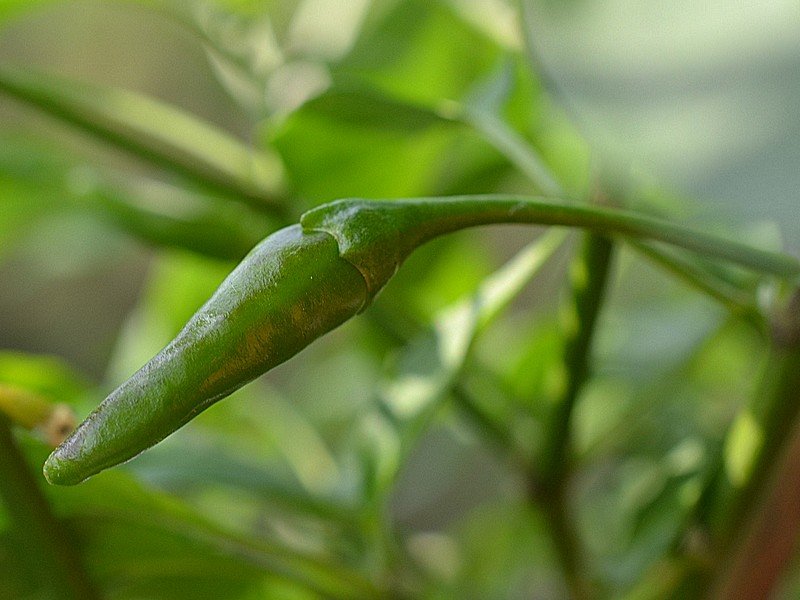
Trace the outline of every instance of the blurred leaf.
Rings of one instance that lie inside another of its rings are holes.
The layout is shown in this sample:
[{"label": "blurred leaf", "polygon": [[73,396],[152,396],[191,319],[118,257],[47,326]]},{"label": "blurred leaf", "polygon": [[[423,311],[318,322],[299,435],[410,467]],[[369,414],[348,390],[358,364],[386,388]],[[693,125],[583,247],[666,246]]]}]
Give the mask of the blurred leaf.
[{"label": "blurred leaf", "polygon": [[564,340],[561,328],[557,320],[544,318],[534,321],[530,331],[526,326],[526,340],[516,352],[509,351],[510,356],[501,359],[496,353],[492,356],[487,356],[508,387],[512,397],[527,398],[526,402],[534,411],[539,410],[553,400],[555,392],[559,389]]},{"label": "blurred leaf", "polygon": [[[558,185],[549,173],[551,169],[573,190],[584,192],[588,182],[588,149],[577,133],[555,109],[542,101],[538,81],[533,80],[530,69],[513,54],[501,56],[495,43],[480,35],[451,12],[453,8],[442,2],[430,2],[423,7],[414,2],[402,2],[374,30],[368,29],[351,54],[334,68],[334,81],[358,80],[381,90],[359,99],[359,104],[374,103],[365,112],[364,123],[400,123],[418,128],[444,119],[466,122],[532,180],[541,191],[552,194],[558,192]],[[428,40],[427,27],[449,31],[445,45],[440,35]],[[458,12],[474,12],[467,2],[453,2]],[[342,111],[345,115],[358,113],[356,105],[349,105]],[[420,112],[426,106],[433,113],[424,118]],[[533,132],[535,146],[524,136]],[[461,64],[461,69],[451,69],[451,64]],[[459,55],[469,47],[468,57]],[[374,117],[385,111],[385,118]],[[545,110],[549,119],[541,120]],[[398,102],[406,105],[401,111]],[[392,99],[381,98],[385,93]],[[342,104],[340,96],[335,104]]]},{"label": "blurred leaf", "polygon": [[267,0],[232,2],[221,0],[205,2],[186,2],[178,0],[132,0],[146,6],[163,17],[176,23],[193,35],[199,38],[205,50],[209,65],[220,83],[230,95],[251,113],[263,117],[268,115],[265,90],[274,71],[284,63],[284,54],[278,39],[294,9],[296,1],[278,2]]},{"label": "blurred leaf", "polygon": [[122,177],[98,178],[88,169],[75,173],[78,199],[123,230],[146,242],[160,246],[182,248],[214,258],[239,261],[262,239],[279,227],[278,222],[239,205],[210,197],[202,197],[159,182]]},{"label": "blurred leaf", "polygon": [[3,66],[0,70],[0,91],[68,122],[105,141],[129,151],[155,164],[178,172],[221,191],[233,194],[249,202],[256,208],[281,211],[280,186],[282,167],[276,156],[250,149],[226,133],[180,110],[133,92],[69,80],[58,76]]},{"label": "blurred leaf", "polygon": [[330,449],[311,419],[275,387],[262,380],[254,383],[238,393],[235,401],[229,402],[200,419],[198,435],[202,438],[217,436],[233,453],[270,459],[277,458],[287,466],[298,491],[312,497],[333,498],[342,479],[338,464]]},{"label": "blurred leaf", "polygon": [[[143,455],[130,467],[142,480],[159,487],[184,495],[216,485],[220,485],[236,490],[237,494],[246,493],[267,505],[273,506],[287,513],[308,517],[317,517],[344,523],[356,517],[350,507],[339,501],[310,495],[296,478],[282,473],[281,465],[270,464],[265,468],[261,461],[239,457],[240,453],[226,449],[220,444],[213,446],[204,443],[195,437],[185,436],[181,444],[168,444],[163,448]],[[208,438],[207,432],[199,432]],[[192,452],[185,451],[188,446]]]},{"label": "blurred leaf", "polygon": [[244,17],[256,17],[267,12],[271,15],[283,15],[285,19],[291,15],[298,2],[294,0],[215,0],[214,3],[224,8],[232,13],[240,15]]},{"label": "blurred leaf", "polygon": [[56,357],[36,355],[10,351],[1,351],[0,356],[0,382],[14,385],[45,397],[54,401],[70,404],[75,404],[82,400],[92,387],[89,381],[62,360]]},{"label": "blurred leaf", "polygon": [[531,404],[536,404],[526,397],[523,403],[521,398],[515,397],[501,379],[487,368],[471,365],[453,391],[461,417],[469,423],[470,428],[482,437],[484,441],[494,445],[499,455],[524,472],[533,472],[533,457],[543,438],[542,422],[531,409]]},{"label": "blurred leaf", "polygon": [[518,85],[517,80],[522,79],[521,69],[515,69],[515,63],[507,62],[472,87],[462,108],[456,111],[462,120],[474,128],[513,164],[532,181],[539,192],[546,195],[556,195],[561,193],[561,185],[554,179],[547,167],[528,141],[509,126],[503,117],[505,107]]},{"label": "blurred leaf", "polygon": [[689,349],[678,364],[665,361],[655,372],[643,371],[639,377],[631,377],[610,366],[602,368],[615,376],[610,381],[601,375],[589,387],[584,405],[579,408],[579,432],[587,445],[581,448],[586,460],[601,461],[607,455],[643,454],[649,456],[663,456],[689,437],[718,441],[729,424],[733,407],[739,406],[753,393],[764,356],[759,334],[741,322],[732,321],[723,324],[713,333]]},{"label": "blurred leaf", "polygon": [[568,596],[561,580],[552,545],[549,540],[545,518],[536,509],[511,503],[502,503],[480,510],[454,532],[454,537],[459,543],[461,549],[458,573],[454,583],[449,586],[453,597],[500,598],[511,600],[521,600],[527,598],[564,598]]},{"label": "blurred leaf", "polygon": [[[440,100],[434,103],[419,103],[388,94],[362,80],[343,78],[336,80],[330,89],[303,105],[302,112],[325,117],[333,121],[355,127],[387,131],[397,130],[412,133],[424,132],[435,126],[461,125],[469,127],[494,148],[531,181],[540,193],[554,195],[561,193],[561,186],[553,177],[549,168],[535,150],[533,144],[509,125],[504,116],[512,98],[517,101],[523,98],[531,105],[539,99],[529,96],[532,92],[523,85],[524,70],[516,62],[506,61],[487,76],[477,81],[462,101]],[[573,153],[574,158],[567,169],[560,169],[571,184],[581,180],[580,190],[585,187],[588,175],[588,164],[583,153]],[[530,108],[525,115],[514,115],[527,130],[532,127]]]},{"label": "blurred leaf", "polygon": [[[416,251],[393,278],[392,283],[378,296],[377,301],[383,303],[385,309],[398,316],[404,315],[408,318],[424,324],[433,320],[438,313],[472,293],[498,265],[481,247],[474,243],[473,231],[434,241]],[[408,327],[409,335],[415,330]]]},{"label": "blurred leaf", "polygon": [[[343,89],[333,89],[292,114],[277,130],[272,138],[284,157],[292,180],[298,191],[316,203],[340,197],[397,197],[426,194],[442,180],[462,171],[464,167],[456,157],[453,168],[447,162],[453,154],[462,152],[463,141],[452,127],[429,127],[444,120],[428,108],[448,99],[460,99],[474,80],[494,63],[498,54],[496,45],[467,25],[442,3],[413,1],[393,4],[374,3],[361,35],[352,51],[332,67],[333,79],[346,85]],[[463,68],[453,69],[452,64],[460,64]]]},{"label": "blurred leaf", "polygon": [[438,113],[435,109],[399,100],[378,90],[365,85],[342,83],[334,86],[324,93],[303,105],[303,109],[339,122],[359,127],[398,131],[408,133],[425,130],[433,126],[451,123],[449,119]]},{"label": "blurred leaf", "polygon": [[312,493],[321,494],[330,493],[341,477],[338,466],[327,445],[310,422],[285,399],[274,391],[257,406],[258,413],[249,417],[264,420],[275,443],[280,449],[305,489]]},{"label": "blurred leaf", "polygon": [[[382,408],[387,411],[390,423],[398,428],[399,440],[390,446],[382,445],[383,450],[398,451],[403,455],[407,453],[441,400],[452,388],[463,368],[476,337],[490,324],[537,273],[546,261],[565,239],[566,232],[554,229],[526,247],[504,266],[486,279],[475,293],[440,312],[434,321],[432,329],[409,343],[396,357],[380,385],[379,391]],[[378,480],[367,484],[381,490],[397,474],[390,469],[399,459],[382,455],[380,446],[374,456],[376,463],[371,471]],[[389,424],[379,425],[381,418],[375,414],[364,423],[372,423],[371,429],[384,428]]]},{"label": "blurred leaf", "polygon": [[520,50],[523,46],[522,35],[517,7],[513,1],[509,0],[449,0],[449,3],[465,22],[482,31],[489,37],[508,50]]},{"label": "blurred leaf", "polygon": [[361,83],[350,83],[341,88],[334,87],[307,103],[287,119],[275,135],[273,141],[283,154],[296,187],[316,202],[342,197],[403,197],[439,189],[448,194],[463,190],[488,189],[507,172],[507,167],[479,136],[456,125],[452,106],[442,110],[400,100]]},{"label": "blurred leaf", "polygon": [[362,129],[328,119],[320,115],[309,114],[301,109],[289,117],[272,140],[285,159],[289,175],[298,193],[310,199],[314,204],[342,197],[397,197],[412,196],[430,187],[438,173],[438,166],[450,144],[451,138],[446,132],[434,130],[422,132],[409,136],[395,130]]},{"label": "blurred leaf", "polygon": [[718,305],[710,303],[703,297],[696,295],[687,295],[683,283],[672,278],[665,278],[662,273],[639,259],[629,263],[623,246],[620,263],[624,284],[619,284],[610,290],[605,325],[599,333],[596,344],[599,361],[611,360],[628,374],[635,374],[635,380],[647,380],[653,375],[682,362],[708,336],[719,327],[725,313]]},{"label": "blurred leaf", "polygon": [[[375,593],[365,579],[343,565],[338,565],[325,558],[306,556],[283,545],[276,540],[267,540],[228,530],[197,514],[177,499],[146,490],[123,473],[115,472],[70,489],[49,487],[47,492],[57,514],[77,532],[79,545],[93,576],[114,598],[194,598],[210,595],[216,598],[237,598],[248,589],[277,578],[331,597],[344,598],[373,597]],[[35,463],[40,463],[46,454],[39,444],[28,444],[29,454]]]},{"label": "blurred leaf", "polygon": [[33,12],[38,11],[39,7],[58,2],[62,2],[65,0],[4,0],[0,4],[0,23],[28,12]]},{"label": "blurred leaf", "polygon": [[334,67],[334,74],[354,76],[366,80],[396,97],[424,104],[435,103],[445,99],[460,99],[474,81],[493,66],[501,52],[496,43],[463,21],[445,1],[406,0],[395,4],[388,12],[377,2],[372,14],[381,14],[377,19],[368,18],[363,31],[352,51]]},{"label": "blurred leaf", "polygon": [[698,500],[702,485],[701,477],[706,469],[709,458],[703,445],[698,439],[686,438],[667,454],[658,466],[662,473],[661,485],[652,490],[650,498],[636,506],[632,506],[631,533],[629,544],[626,550],[628,570],[627,584],[633,583],[647,567],[655,563],[659,557],[665,554],[679,537]]},{"label": "blurred leaf", "polygon": [[12,550],[7,558],[0,555],[0,567],[13,576],[0,575],[4,584],[0,591],[6,594],[6,580],[10,581],[11,589],[16,588],[17,597],[33,598],[58,596],[68,600],[100,600],[95,585],[87,574],[72,535],[54,516],[40,490],[41,474],[35,475],[28,470],[28,464],[7,418],[0,413],[0,499],[8,515],[8,530],[0,533],[4,546]]},{"label": "blurred leaf", "polygon": [[[58,147],[46,148],[39,142],[6,137],[0,149],[0,181],[8,176],[9,186],[20,186],[36,197],[26,206],[9,191],[5,225],[0,217],[0,237],[5,228],[10,232],[48,210],[78,211],[97,215],[147,243],[163,246],[183,248],[213,257],[228,260],[240,260],[263,238],[278,227],[278,221],[238,203],[196,193],[142,177],[129,176],[108,168],[93,168],[71,159]],[[0,182],[0,197],[4,194]]]},{"label": "blurred leaf", "polygon": [[382,384],[382,396],[386,404],[398,418],[409,419],[427,411],[430,404],[443,394],[463,367],[475,338],[508,304],[537,273],[545,262],[565,239],[566,233],[560,229],[548,233],[525,248],[513,259],[483,282],[476,294],[463,300],[441,312],[434,321],[433,331],[412,343],[397,361],[397,375]]}]

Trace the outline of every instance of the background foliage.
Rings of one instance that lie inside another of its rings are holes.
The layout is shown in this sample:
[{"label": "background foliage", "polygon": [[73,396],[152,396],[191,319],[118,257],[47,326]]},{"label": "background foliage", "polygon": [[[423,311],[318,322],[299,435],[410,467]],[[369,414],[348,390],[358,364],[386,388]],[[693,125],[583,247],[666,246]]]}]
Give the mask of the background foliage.
[{"label": "background foliage", "polygon": [[[800,220],[797,213],[800,52],[796,8],[787,2],[743,3],[716,9],[710,3],[522,2],[522,10],[506,0],[270,0],[62,2],[5,0],[0,12],[0,382],[73,407],[81,417],[171,338],[252,245],[311,206],[341,197],[381,198],[500,192],[559,192],[584,200],[602,192],[610,201],[772,249],[800,250]],[[548,509],[530,489],[568,334],[557,313],[568,302],[567,267],[577,244],[550,238],[550,260],[526,246],[542,233],[528,227],[492,227],[439,239],[414,254],[370,310],[209,411],[144,456],[74,489],[42,488],[93,588],[106,598],[294,598],[379,596],[513,598],[578,596],[584,584],[594,597],[619,597],[670,579],[658,560],[672,551],[697,505],[734,417],[753,395],[768,351],[758,330],[624,245],[616,254],[595,340],[593,374],[574,412],[574,457],[569,491],[570,521],[583,546],[576,584]],[[11,524],[16,509],[8,498],[0,507],[0,598],[53,598],[35,535],[20,540]],[[38,436],[14,429],[35,478],[48,449]],[[51,98],[66,91],[92,103],[69,112]],[[476,293],[495,294],[470,320],[463,313]],[[794,597],[797,576],[790,569],[777,594]],[[736,280],[751,301],[754,282]]]}]

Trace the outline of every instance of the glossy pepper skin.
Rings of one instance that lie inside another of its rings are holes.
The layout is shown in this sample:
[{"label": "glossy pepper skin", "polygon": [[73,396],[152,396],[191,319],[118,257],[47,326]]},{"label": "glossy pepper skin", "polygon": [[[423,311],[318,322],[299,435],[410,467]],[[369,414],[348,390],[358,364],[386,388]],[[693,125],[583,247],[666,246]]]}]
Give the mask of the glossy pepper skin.
[{"label": "glossy pepper skin", "polygon": [[104,469],[129,459],[160,441],[205,409],[271,368],[287,360],[315,339],[357,314],[367,302],[367,288],[363,277],[357,269],[341,257],[335,239],[325,232],[304,232],[298,224],[278,231],[261,242],[226,279],[217,291],[192,318],[174,340],[111,394],[47,460],[43,471],[50,483],[75,484]]}]

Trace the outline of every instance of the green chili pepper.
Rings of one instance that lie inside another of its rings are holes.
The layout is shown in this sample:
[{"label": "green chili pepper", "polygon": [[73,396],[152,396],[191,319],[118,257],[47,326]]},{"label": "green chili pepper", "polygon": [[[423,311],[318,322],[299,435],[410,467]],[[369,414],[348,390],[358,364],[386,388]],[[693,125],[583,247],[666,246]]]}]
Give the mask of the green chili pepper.
[{"label": "green chili pepper", "polygon": [[291,357],[315,339],[357,313],[367,302],[366,288],[361,274],[339,255],[336,242],[330,235],[320,232],[304,233],[298,224],[274,233],[256,247],[231,274],[172,342],[105,400],[53,454],[45,464],[45,476],[53,483],[74,484],[106,468],[127,460],[161,440],[209,406],[259,375]]},{"label": "green chili pepper", "polygon": [[300,223],[277,232],[255,247],[172,342],[127,381],[112,393],[45,462],[44,473],[51,483],[74,484],[106,468],[125,461],[166,437],[207,407],[293,355],[316,339],[364,309],[415,248],[438,235],[473,226],[494,223],[523,223],[581,226],[603,233],[656,239],[773,274],[796,277],[800,272],[800,264],[791,257],[765,252],[633,213],[551,200],[501,196],[473,196],[386,202],[346,200],[321,206],[303,215]]}]

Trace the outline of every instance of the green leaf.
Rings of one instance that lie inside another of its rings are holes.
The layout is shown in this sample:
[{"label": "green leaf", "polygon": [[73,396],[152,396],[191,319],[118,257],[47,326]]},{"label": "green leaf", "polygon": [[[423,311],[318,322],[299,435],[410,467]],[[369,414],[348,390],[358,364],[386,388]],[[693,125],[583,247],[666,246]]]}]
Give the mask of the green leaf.
[{"label": "green leaf", "polygon": [[[86,489],[82,496],[70,498],[70,505],[59,507],[68,512],[70,521],[80,528],[86,544],[86,552],[112,586],[132,586],[135,593],[155,597],[171,598],[177,590],[186,590],[184,597],[195,597],[218,590],[218,597],[223,597],[231,586],[247,587],[252,582],[264,579],[266,575],[295,582],[331,597],[346,598],[372,596],[369,584],[343,566],[304,556],[280,543],[264,541],[231,533],[193,514],[174,500],[145,493],[121,478],[106,478],[98,484]],[[154,558],[154,548],[160,549]]]},{"label": "green leaf", "polygon": [[[472,87],[461,101],[439,99],[435,102],[420,103],[387,93],[371,85],[365,79],[339,78],[329,90],[305,104],[300,111],[360,129],[421,133],[435,126],[459,125],[468,127],[494,148],[533,183],[538,192],[548,195],[560,195],[563,187],[554,179],[549,167],[534,149],[532,143],[509,125],[503,115],[512,97],[516,100],[523,96],[529,103],[535,101],[522,84],[523,72],[514,62],[506,62]],[[588,166],[584,153],[577,152],[570,168],[565,170],[571,180],[576,174],[585,180]]]},{"label": "green leaf", "polygon": [[[256,586],[270,587],[271,581],[289,582],[301,590],[311,590],[330,598],[371,598],[378,594],[368,581],[347,565],[335,563],[331,559],[305,553],[276,538],[270,539],[244,531],[231,530],[204,516],[176,498],[144,488],[125,473],[113,473],[69,491],[50,488],[46,490],[55,512],[78,532],[79,550],[99,587],[115,597],[167,599],[201,597],[207,594],[218,598],[235,598]],[[41,464],[47,451],[41,445],[28,440],[26,444],[33,465]]]},{"label": "green leaf", "polygon": [[460,524],[451,535],[460,547],[457,575],[447,588],[451,593],[451,597],[510,598],[523,598],[570,597],[562,581],[553,547],[549,539],[546,516],[536,508],[516,502],[497,502],[475,511],[471,518]]},{"label": "green leaf", "polygon": [[228,260],[239,260],[266,235],[278,228],[278,221],[237,202],[199,194],[145,177],[130,176],[110,168],[94,168],[68,157],[65,151],[57,146],[46,148],[36,140],[21,140],[11,136],[4,136],[0,148],[0,195],[3,182],[7,177],[9,188],[28,191],[35,198],[19,200],[11,190],[6,201],[5,224],[0,217],[0,236],[5,228],[10,233],[27,221],[53,210],[79,211],[96,215],[148,244],[186,249],[212,257]]},{"label": "green leaf", "polygon": [[9,517],[9,526],[7,532],[0,532],[0,538],[4,547],[12,549],[7,561],[0,553],[0,568],[12,572],[10,577],[3,572],[4,593],[12,593],[5,587],[18,588],[15,593],[29,597],[60,597],[66,600],[96,600],[100,597],[93,582],[86,572],[79,553],[75,550],[75,537],[56,519],[42,493],[38,478],[28,469],[28,465],[7,419],[0,414],[0,499]]},{"label": "green leaf", "polygon": [[[200,493],[206,488],[219,486],[229,489],[240,498],[243,493],[283,515],[323,519],[334,523],[347,524],[355,520],[355,516],[352,507],[339,500],[321,496],[312,496],[294,476],[285,473],[285,466],[274,461],[256,460],[249,457],[242,457],[236,444],[221,436],[211,435],[207,428],[203,428],[194,435],[186,435],[180,445],[168,443],[143,456],[129,467],[140,479],[155,486],[185,495]],[[214,444],[204,443],[205,438],[213,440]]]},{"label": "green leaf", "polygon": [[[367,484],[377,490],[384,489],[395,477],[403,455],[409,452],[420,432],[438,407],[440,402],[455,385],[468,357],[471,348],[479,335],[539,271],[546,261],[565,239],[564,231],[552,231],[526,247],[504,266],[486,279],[475,293],[440,312],[430,330],[410,342],[395,358],[379,387],[381,402],[390,416],[390,422],[380,423],[381,417],[375,415],[369,416],[364,426],[374,431],[376,427],[388,428],[383,441],[375,447],[371,466],[368,470],[376,480]],[[387,444],[387,434],[400,437]]]},{"label": "green leaf", "polygon": [[86,394],[92,389],[91,383],[80,373],[60,358],[10,351],[1,351],[0,356],[0,382],[11,384],[41,395],[53,401],[61,402],[74,405],[85,399]]},{"label": "green leaf", "polygon": [[300,109],[286,120],[271,140],[284,158],[293,187],[298,190],[298,194],[308,198],[315,204],[339,197],[359,196],[366,197],[395,197],[424,193],[439,174],[441,163],[451,144],[452,137],[448,131],[440,129],[426,130],[409,135],[395,129],[364,128],[332,120],[322,115]]},{"label": "green leaf", "polygon": [[0,23],[11,19],[27,12],[35,12],[39,7],[44,6],[58,2],[63,2],[63,0],[4,0],[0,5]]},{"label": "green leaf", "polygon": [[80,82],[53,75],[2,65],[0,69],[0,91],[77,127],[99,139],[126,150],[154,164],[187,176],[214,189],[237,196],[262,210],[282,211],[282,166],[277,156],[248,148],[241,142],[222,131],[178,109],[131,91]]},{"label": "green leaf", "polygon": [[409,0],[395,3],[388,12],[381,3],[375,3],[358,40],[352,51],[333,68],[334,75],[352,75],[365,80],[399,98],[423,104],[461,98],[475,80],[490,69],[502,52],[496,42],[466,23],[445,3],[439,1]]},{"label": "green leaf", "polygon": [[423,105],[416,105],[411,102],[400,100],[367,85],[355,83],[340,83],[303,105],[302,109],[338,122],[362,128],[371,128],[408,133],[423,131],[433,126],[452,123],[450,119]]},{"label": "green leaf", "polygon": [[468,190],[491,189],[489,182],[498,180],[496,156],[481,143],[449,124],[453,120],[438,110],[443,100],[461,99],[477,77],[493,65],[499,52],[497,45],[460,20],[443,2],[374,2],[357,43],[350,54],[331,67],[334,86],[327,92],[303,106],[279,126],[272,139],[284,157],[294,186],[315,203],[339,197],[396,197],[431,193],[432,188],[447,194],[454,189]]},{"label": "green leaf", "polygon": [[397,361],[397,374],[383,382],[381,396],[394,415],[403,420],[413,418],[428,410],[433,402],[442,396],[452,384],[463,367],[475,339],[486,326],[491,323],[539,270],[565,239],[564,231],[553,231],[526,247],[513,259],[483,282],[475,294],[442,311],[435,319],[432,330],[412,343]]},{"label": "green leaf", "polygon": [[204,197],[170,185],[141,178],[136,179],[119,175],[102,177],[87,168],[73,174],[80,178],[75,191],[80,202],[124,231],[147,243],[165,247],[182,248],[214,258],[239,261],[264,237],[279,228],[277,221],[241,205],[212,197]]},{"label": "green leaf", "polygon": [[[453,108],[454,116],[472,127],[488,142],[502,154],[533,183],[539,192],[546,195],[557,195],[563,193],[562,186],[555,180],[548,167],[534,149],[533,145],[509,125],[503,115],[512,95],[519,97],[526,94],[514,93],[523,80],[522,69],[514,62],[506,61],[487,76],[476,83],[469,92],[461,106]],[[540,99],[535,96],[527,99],[531,104]]]}]

